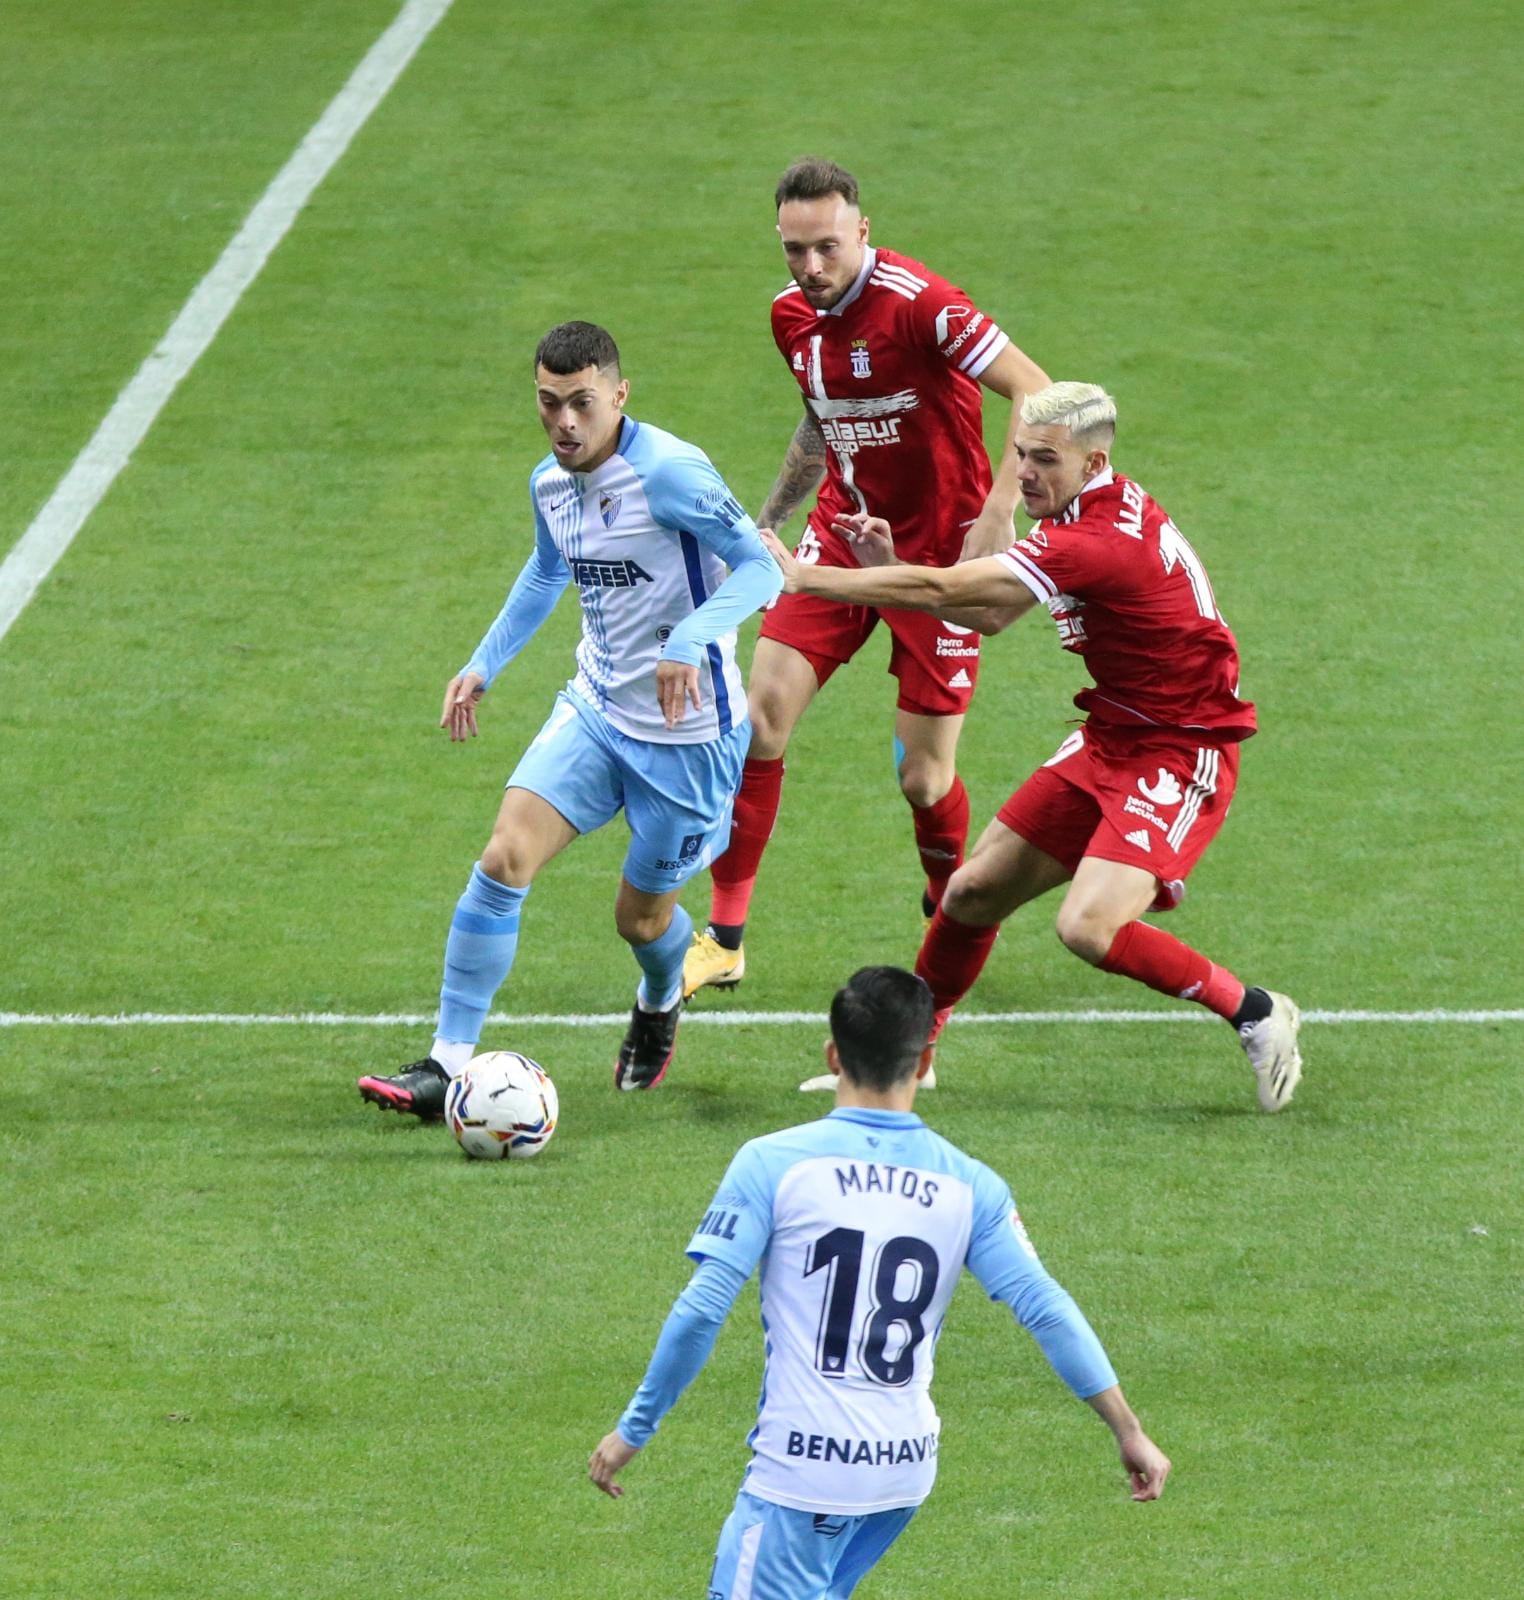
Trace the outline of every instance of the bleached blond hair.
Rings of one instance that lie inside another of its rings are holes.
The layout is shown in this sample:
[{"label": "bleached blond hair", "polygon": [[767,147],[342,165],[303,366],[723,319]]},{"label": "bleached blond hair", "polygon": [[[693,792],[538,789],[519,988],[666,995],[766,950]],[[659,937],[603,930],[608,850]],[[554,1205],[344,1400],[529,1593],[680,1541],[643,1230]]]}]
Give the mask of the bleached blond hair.
[{"label": "bleached blond hair", "polygon": [[1020,409],[1020,421],[1030,426],[1055,425],[1065,427],[1081,442],[1104,439],[1108,445],[1114,436],[1117,411],[1115,400],[1101,386],[1082,382],[1067,381],[1054,383],[1026,397]]}]

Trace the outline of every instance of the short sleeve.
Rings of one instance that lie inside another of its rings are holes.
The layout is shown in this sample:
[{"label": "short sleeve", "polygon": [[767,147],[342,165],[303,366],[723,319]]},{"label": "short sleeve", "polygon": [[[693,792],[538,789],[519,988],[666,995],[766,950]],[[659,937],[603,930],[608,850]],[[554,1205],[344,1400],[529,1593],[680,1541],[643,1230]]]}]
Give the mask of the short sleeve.
[{"label": "short sleeve", "polygon": [[935,349],[948,366],[976,380],[1010,342],[1008,335],[961,290],[941,279],[933,278],[914,301],[914,319],[921,341]]},{"label": "short sleeve", "polygon": [[773,1188],[760,1157],[750,1145],[743,1147],[733,1159],[711,1203],[701,1219],[687,1247],[686,1254],[695,1260],[711,1258],[723,1261],[748,1275],[755,1269],[767,1247],[772,1231]]}]

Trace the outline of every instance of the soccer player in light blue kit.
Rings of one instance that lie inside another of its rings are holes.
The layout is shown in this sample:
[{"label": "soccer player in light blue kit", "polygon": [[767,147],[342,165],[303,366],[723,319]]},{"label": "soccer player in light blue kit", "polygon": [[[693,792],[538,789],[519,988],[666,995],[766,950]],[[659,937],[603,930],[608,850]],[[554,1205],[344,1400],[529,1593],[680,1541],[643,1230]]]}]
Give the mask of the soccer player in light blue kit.
[{"label": "soccer player in light blue kit", "polygon": [[724,849],[750,729],[744,685],[735,658],[736,626],[779,592],[782,576],[750,520],[701,449],[624,414],[628,391],[613,338],[596,324],[570,321],[548,332],[534,354],[538,407],[552,449],[530,475],[535,544],[499,615],[445,694],[441,723],[454,741],[476,735],[476,704],[550,613],[568,582],[577,585],[583,615],[576,672],[510,777],[496,823],[450,922],[436,1035],[429,1056],[391,1076],[363,1076],[357,1085],[367,1101],[432,1120],[442,1116],[447,1085],[475,1054],[485,1017],[515,955],[522,904],[538,871],[580,834],[602,826],[622,808],[632,834],[615,905],[615,923],[642,970],[631,1022],[617,1059],[614,1082],[622,1089],[647,1089],[661,1081],[673,1054],[691,920],[676,900],[684,882]]},{"label": "soccer player in light blue kit", "polygon": [[932,996],[922,980],[899,968],[860,970],[833,999],[827,1063],[837,1078],[836,1109],[822,1120],[753,1140],[738,1152],[687,1248],[699,1265],[666,1321],[645,1378],[616,1427],[588,1461],[591,1480],[611,1496],[623,1492],[615,1477],[649,1438],[705,1360],[744,1282],[759,1265],[766,1358],[759,1417],[749,1441],[754,1453],[719,1544],[708,1592],[711,1600],[843,1600],[897,1537],[933,1486],[941,1424],[929,1396],[935,1346],[962,1266],[1033,1335],[1057,1374],[1111,1426],[1136,1500],[1158,1499],[1172,1466],[1132,1414],[1099,1341],[1074,1302],[1040,1265],[1005,1182],[925,1126],[912,1110],[917,1084],[931,1066]]}]

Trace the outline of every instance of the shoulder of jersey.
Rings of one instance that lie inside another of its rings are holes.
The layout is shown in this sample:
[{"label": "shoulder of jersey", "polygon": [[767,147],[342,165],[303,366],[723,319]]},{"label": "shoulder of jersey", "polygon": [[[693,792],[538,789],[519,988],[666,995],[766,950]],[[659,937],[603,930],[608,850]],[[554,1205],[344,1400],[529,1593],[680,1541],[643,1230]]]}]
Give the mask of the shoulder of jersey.
[{"label": "shoulder of jersey", "polygon": [[642,421],[628,450],[624,452],[625,459],[642,472],[649,472],[666,463],[707,462],[708,456],[699,446],[668,431]]},{"label": "shoulder of jersey", "polygon": [[774,327],[787,326],[797,322],[807,322],[813,324],[818,314],[805,298],[797,283],[791,281],[787,287],[774,295],[770,309]]},{"label": "shoulder of jersey", "polygon": [[880,247],[869,282],[873,285],[912,302],[936,281],[936,275],[917,260]]}]

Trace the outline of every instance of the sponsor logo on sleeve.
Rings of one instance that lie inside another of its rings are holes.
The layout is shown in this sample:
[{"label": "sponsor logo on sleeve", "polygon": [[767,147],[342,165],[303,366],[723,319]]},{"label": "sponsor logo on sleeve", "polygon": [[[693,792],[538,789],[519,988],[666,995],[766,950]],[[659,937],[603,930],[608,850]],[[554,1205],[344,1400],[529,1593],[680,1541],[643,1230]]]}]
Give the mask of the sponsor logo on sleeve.
[{"label": "sponsor logo on sleeve", "polygon": [[[944,306],[938,313],[935,325],[935,341],[942,350],[943,356],[952,356],[975,332],[983,323],[985,319],[982,313],[974,312],[971,307],[959,304]],[[962,323],[961,328],[955,331],[954,325]]]},{"label": "sponsor logo on sleeve", "polygon": [[702,515],[712,516],[726,527],[733,528],[745,515],[744,509],[727,489],[721,487],[704,492],[697,501],[697,510]]}]

